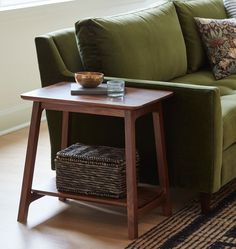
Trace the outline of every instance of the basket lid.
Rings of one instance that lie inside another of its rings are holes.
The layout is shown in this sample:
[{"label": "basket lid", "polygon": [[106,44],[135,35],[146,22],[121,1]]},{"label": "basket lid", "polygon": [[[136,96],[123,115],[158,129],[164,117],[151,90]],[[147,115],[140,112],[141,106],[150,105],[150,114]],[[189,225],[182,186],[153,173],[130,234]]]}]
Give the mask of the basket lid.
[{"label": "basket lid", "polygon": [[57,151],[56,158],[59,159],[66,159],[85,160],[101,162],[113,163],[117,163],[116,164],[125,162],[125,149],[105,146],[87,145],[80,143],[76,143],[58,152]]}]

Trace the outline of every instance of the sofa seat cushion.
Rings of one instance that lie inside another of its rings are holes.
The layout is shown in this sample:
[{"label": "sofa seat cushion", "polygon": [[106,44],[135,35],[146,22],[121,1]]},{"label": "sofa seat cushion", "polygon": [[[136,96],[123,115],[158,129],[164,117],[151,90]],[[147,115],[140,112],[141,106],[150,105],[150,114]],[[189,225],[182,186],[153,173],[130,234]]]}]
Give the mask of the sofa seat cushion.
[{"label": "sofa seat cushion", "polygon": [[188,64],[188,72],[194,72],[203,67],[207,60],[203,45],[200,38],[195,21],[194,22],[194,17],[210,18],[219,19],[223,19],[227,18],[227,16],[223,2],[223,0],[178,0],[174,1],[179,18],[184,37],[186,43]]},{"label": "sofa seat cushion", "polygon": [[204,70],[206,71],[200,71],[190,74],[185,75],[185,76],[174,79],[173,82],[177,82],[181,83],[192,84],[204,85],[215,86],[219,88],[221,93],[221,105],[222,109],[223,127],[223,148],[224,150],[228,148],[233,144],[236,143],[236,75],[232,75],[220,80],[215,80],[214,76],[213,76],[211,71]]},{"label": "sofa seat cushion", "polygon": [[222,96],[227,95],[236,94],[236,74],[231,75],[220,80],[216,80],[213,74],[212,73],[211,69],[207,70],[200,70],[196,72],[187,74],[181,77],[176,78],[170,81],[175,82],[177,82],[191,84],[203,85],[214,86],[218,87],[220,91],[220,95]]},{"label": "sofa seat cushion", "polygon": [[232,144],[236,143],[236,94],[232,95],[226,95],[221,97],[222,114],[223,118],[223,148],[224,150],[231,146]]},{"label": "sofa seat cushion", "polygon": [[236,175],[235,157],[236,153],[236,143],[235,143],[226,150],[223,153],[222,161],[221,176],[221,186],[225,185],[226,184],[230,181],[234,179]]},{"label": "sofa seat cushion", "polygon": [[185,74],[187,70],[187,64],[186,49],[181,29],[175,8],[172,2],[166,3],[146,9],[130,13],[101,18],[95,18],[78,21],[75,25],[79,48],[85,70],[102,72],[107,76],[133,78],[155,80],[169,80]]}]

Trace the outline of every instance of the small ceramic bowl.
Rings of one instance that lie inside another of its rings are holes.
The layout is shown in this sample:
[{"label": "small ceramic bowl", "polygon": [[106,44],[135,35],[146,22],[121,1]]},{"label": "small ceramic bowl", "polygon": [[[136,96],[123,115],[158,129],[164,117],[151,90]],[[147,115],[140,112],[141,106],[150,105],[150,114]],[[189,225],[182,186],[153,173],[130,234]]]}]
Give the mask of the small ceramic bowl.
[{"label": "small ceramic bowl", "polygon": [[76,82],[82,86],[82,87],[87,88],[94,88],[96,87],[103,82],[104,76],[104,74],[99,72],[78,72],[76,73],[75,74],[75,78]]}]

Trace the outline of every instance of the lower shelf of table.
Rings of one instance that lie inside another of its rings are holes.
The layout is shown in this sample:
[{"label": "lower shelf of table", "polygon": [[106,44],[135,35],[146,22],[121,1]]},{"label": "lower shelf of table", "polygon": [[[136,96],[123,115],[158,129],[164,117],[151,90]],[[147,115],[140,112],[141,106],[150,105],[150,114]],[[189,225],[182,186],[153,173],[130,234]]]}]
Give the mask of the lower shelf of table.
[{"label": "lower shelf of table", "polygon": [[[55,178],[53,178],[46,184],[42,186],[38,187],[33,187],[31,191],[33,196],[52,196],[62,198],[72,199],[82,201],[92,202],[111,205],[127,207],[127,202],[126,198],[120,199],[91,196],[74,193],[66,192],[60,192],[56,189]],[[166,198],[164,192],[158,187],[151,186],[146,184],[144,185],[138,185],[138,205],[139,213],[141,214],[157,206],[162,204]],[[39,199],[33,197],[31,199]]]}]

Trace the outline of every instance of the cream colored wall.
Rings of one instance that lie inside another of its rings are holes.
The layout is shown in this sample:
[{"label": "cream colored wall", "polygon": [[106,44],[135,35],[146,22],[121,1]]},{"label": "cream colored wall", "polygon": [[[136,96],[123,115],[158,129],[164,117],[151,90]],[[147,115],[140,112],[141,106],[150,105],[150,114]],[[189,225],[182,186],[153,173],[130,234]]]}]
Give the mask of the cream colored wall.
[{"label": "cream colored wall", "polygon": [[20,99],[20,94],[27,91],[40,87],[40,79],[37,64],[37,60],[34,42],[34,37],[41,34],[63,28],[73,26],[77,20],[84,17],[110,15],[142,7],[155,1],[145,0],[118,0],[114,1],[110,0],[76,0],[67,2],[22,9],[4,11],[0,11],[0,135],[4,134],[22,127],[28,125],[32,103]]}]

